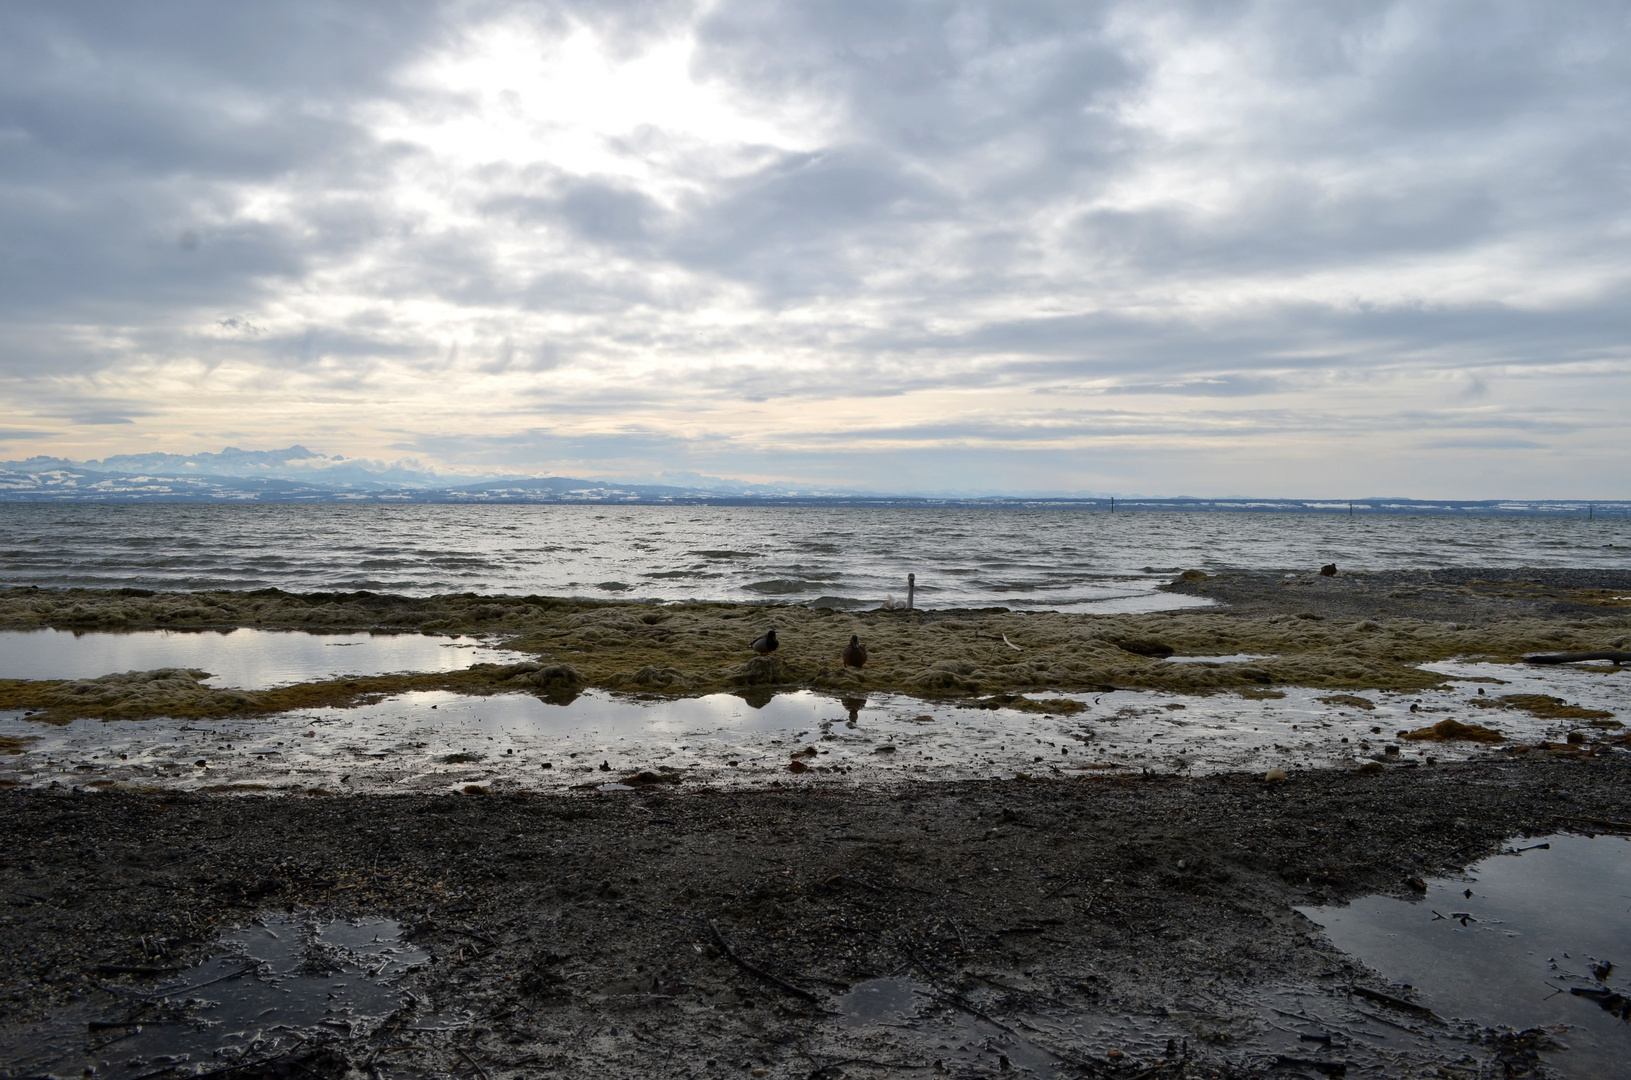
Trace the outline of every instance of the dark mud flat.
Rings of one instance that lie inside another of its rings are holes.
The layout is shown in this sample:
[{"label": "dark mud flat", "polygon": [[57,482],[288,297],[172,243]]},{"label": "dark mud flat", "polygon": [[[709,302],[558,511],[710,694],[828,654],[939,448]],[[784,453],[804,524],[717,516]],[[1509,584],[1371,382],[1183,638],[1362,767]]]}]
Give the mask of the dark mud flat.
[{"label": "dark mud flat", "polygon": [[[1412,889],[1411,880],[1467,866],[1517,835],[1612,829],[1631,819],[1631,757],[1476,762],[1364,774],[1313,771],[1276,784],[1254,776],[928,784],[901,788],[599,791],[563,796],[285,798],[1,793],[0,1030],[49,1016],[186,1019],[180,994],[165,1005],[142,997],[209,953],[223,933],[275,912],[397,920],[431,959],[402,978],[400,1008],[377,1021],[316,1026],[276,1055],[170,1062],[121,1056],[117,1029],[84,1033],[99,1076],[354,1076],[835,1077],[1052,1075],[1100,1077],[1546,1075],[1535,1053],[1551,1036],[1487,1031],[1411,1009],[1410,994],[1333,949],[1292,906]],[[889,1002],[890,1023],[863,1025],[843,1013],[858,998]],[[1321,1033],[1305,1019],[1337,1011],[1346,1026]],[[9,1076],[37,1074],[14,1040]]]},{"label": "dark mud flat", "polygon": [[1230,612],[1243,616],[1309,613],[1324,618],[1404,618],[1477,624],[1516,619],[1565,619],[1600,618],[1611,613],[1608,609],[1631,607],[1631,570],[1606,569],[1468,568],[1350,572],[1340,571],[1330,578],[1301,571],[1232,571],[1199,580],[1181,579],[1162,587],[1166,591],[1207,598],[1225,604]]}]

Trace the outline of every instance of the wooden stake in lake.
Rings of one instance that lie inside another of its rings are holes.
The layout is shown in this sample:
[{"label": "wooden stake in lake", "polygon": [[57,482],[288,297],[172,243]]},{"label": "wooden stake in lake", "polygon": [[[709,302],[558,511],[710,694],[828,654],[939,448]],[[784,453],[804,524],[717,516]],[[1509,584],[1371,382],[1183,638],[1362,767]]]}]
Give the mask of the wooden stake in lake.
[{"label": "wooden stake in lake", "polygon": [[908,578],[908,598],[907,609],[909,612],[913,610],[914,606],[915,580],[915,573],[909,573]]}]

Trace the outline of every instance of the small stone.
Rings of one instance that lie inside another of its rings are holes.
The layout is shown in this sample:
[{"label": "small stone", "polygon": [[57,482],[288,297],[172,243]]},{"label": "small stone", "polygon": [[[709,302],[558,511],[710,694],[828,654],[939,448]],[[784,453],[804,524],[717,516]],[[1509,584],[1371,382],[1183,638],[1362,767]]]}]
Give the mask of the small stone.
[{"label": "small stone", "polygon": [[1288,775],[1283,768],[1276,767],[1268,770],[1265,776],[1265,782],[1279,782],[1288,780]]}]

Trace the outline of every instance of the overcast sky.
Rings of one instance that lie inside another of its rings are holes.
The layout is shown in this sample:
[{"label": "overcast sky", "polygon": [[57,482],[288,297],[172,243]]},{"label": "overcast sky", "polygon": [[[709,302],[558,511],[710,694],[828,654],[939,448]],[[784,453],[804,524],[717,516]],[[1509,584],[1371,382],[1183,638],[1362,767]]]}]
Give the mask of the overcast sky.
[{"label": "overcast sky", "polygon": [[937,3],[328,3],[17,2],[0,5],[0,458],[285,447],[434,466],[629,479],[675,472],[892,491],[1631,498],[1631,2]]}]

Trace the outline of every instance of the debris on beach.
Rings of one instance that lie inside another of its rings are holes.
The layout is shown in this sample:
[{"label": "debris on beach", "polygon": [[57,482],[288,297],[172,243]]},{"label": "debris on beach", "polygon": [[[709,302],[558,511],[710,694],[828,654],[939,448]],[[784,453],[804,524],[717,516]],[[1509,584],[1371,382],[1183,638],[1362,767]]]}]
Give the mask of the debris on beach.
[{"label": "debris on beach", "polygon": [[1398,737],[1403,739],[1417,741],[1429,740],[1434,741],[1467,741],[1493,743],[1504,741],[1505,736],[1497,730],[1477,725],[1466,724],[1454,719],[1447,719],[1432,726],[1403,733]]},{"label": "debris on beach", "polygon": [[1615,715],[1607,710],[1585,708],[1554,696],[1537,694],[1512,694],[1493,699],[1474,699],[1467,703],[1475,707],[1519,709],[1539,718],[1553,719],[1608,720]]}]

